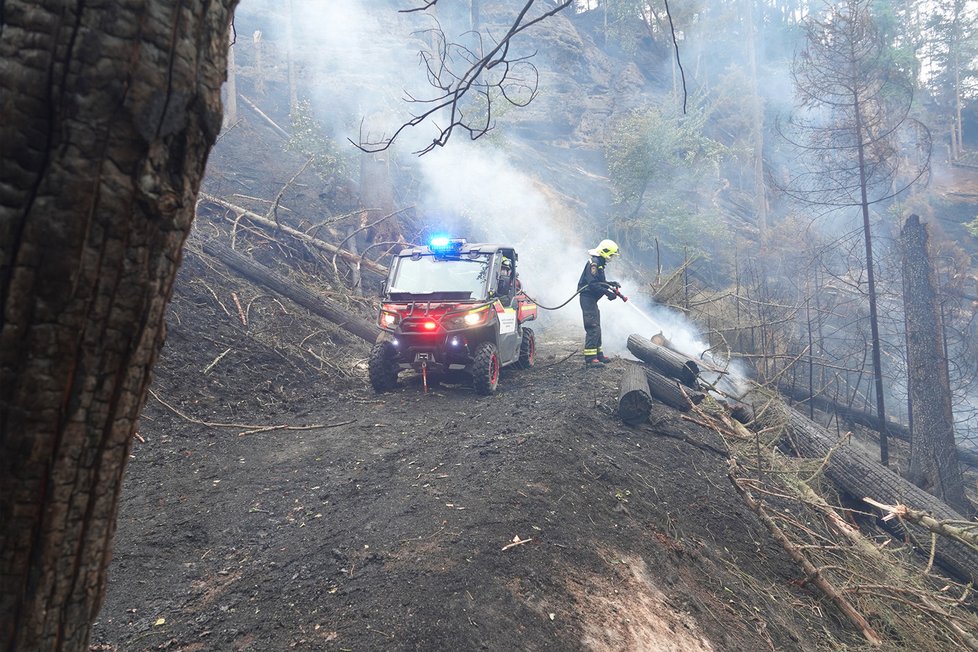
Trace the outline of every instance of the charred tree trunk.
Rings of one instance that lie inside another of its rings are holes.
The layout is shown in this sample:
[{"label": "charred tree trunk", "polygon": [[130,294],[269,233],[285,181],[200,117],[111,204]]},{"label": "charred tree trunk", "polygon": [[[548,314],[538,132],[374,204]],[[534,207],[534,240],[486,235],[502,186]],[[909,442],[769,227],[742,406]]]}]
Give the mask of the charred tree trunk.
[{"label": "charred tree trunk", "polygon": [[636,425],[645,421],[648,417],[651,410],[651,397],[649,393],[649,385],[644,371],[640,366],[628,363],[622,377],[618,403],[619,415],[623,422],[629,425]]},{"label": "charred tree trunk", "polygon": [[749,406],[743,403],[734,403],[730,406],[729,404],[730,414],[734,419],[743,424],[747,424],[754,420],[755,415],[753,409]]},{"label": "charred tree trunk", "polygon": [[664,376],[653,370],[646,368],[645,372],[649,391],[652,397],[669,406],[684,412],[689,411],[693,405],[701,403],[705,398],[706,394],[685,387],[676,380]]},{"label": "charred tree trunk", "polygon": [[[791,446],[799,456],[818,459],[829,458],[824,473],[841,491],[861,501],[865,496],[887,504],[905,504],[914,509],[927,511],[940,520],[965,520],[963,516],[942,501],[902,478],[845,440],[840,441],[829,432],[792,408],[770,407],[763,419],[763,426],[784,426],[786,436]],[[956,541],[940,538],[935,548],[935,559],[941,566],[967,582],[978,582],[978,552]],[[905,522],[905,527],[916,543],[916,550],[925,557],[930,553],[930,532],[918,525]]]},{"label": "charred tree trunk", "polygon": [[963,481],[956,457],[951,396],[948,380],[948,367],[943,344],[943,330],[933,269],[930,263],[927,231],[917,215],[911,215],[901,231],[903,281],[908,369],[908,386],[912,419],[911,452],[908,476],[911,482],[943,500],[962,513],[969,514],[970,506],[965,497]]},{"label": "charred tree trunk", "polygon": [[699,367],[695,361],[690,358],[672,350],[655,344],[641,335],[634,334],[629,336],[627,343],[627,347],[631,353],[656,369],[662,374],[668,377],[677,379],[685,385],[693,389],[697,389],[697,379],[699,372]]},{"label": "charred tree trunk", "polygon": [[5,0],[0,11],[0,94],[4,104],[0,133],[4,159],[0,169],[0,650],[87,650],[91,625],[103,599],[121,484],[131,440],[164,336],[164,317],[208,154],[222,125],[220,90],[225,75],[228,29],[235,0],[210,1],[119,0],[108,3]]},{"label": "charred tree trunk", "polygon": [[269,288],[290,299],[314,313],[329,320],[345,330],[369,343],[374,343],[380,330],[370,323],[351,315],[349,311],[297,284],[281,277],[253,260],[223,246],[208,242],[203,248],[205,253],[214,256],[250,280]]},{"label": "charred tree trunk", "polygon": [[[803,404],[809,401],[818,409],[830,414],[835,414],[838,418],[851,423],[859,424],[878,431],[880,427],[880,421],[876,414],[855,408],[844,403],[833,400],[821,395],[809,397],[807,391],[799,388],[792,389],[790,383],[778,383],[778,391],[785,396]],[[887,433],[903,441],[911,442],[911,431],[906,425],[890,420],[887,424]],[[978,468],[978,452],[957,447],[956,452],[959,461]]]},{"label": "charred tree trunk", "polygon": [[[819,393],[821,389],[816,387],[815,396],[810,396],[808,388],[793,387],[788,382],[779,382],[777,388],[780,393],[800,404],[807,410],[809,402],[816,409],[831,414],[837,414],[838,418],[879,431],[881,427],[879,417],[874,412],[870,412],[853,407],[843,402],[836,401],[823,394]],[[907,426],[890,420],[887,424],[887,432],[897,438],[909,442],[910,438],[910,430]]]}]

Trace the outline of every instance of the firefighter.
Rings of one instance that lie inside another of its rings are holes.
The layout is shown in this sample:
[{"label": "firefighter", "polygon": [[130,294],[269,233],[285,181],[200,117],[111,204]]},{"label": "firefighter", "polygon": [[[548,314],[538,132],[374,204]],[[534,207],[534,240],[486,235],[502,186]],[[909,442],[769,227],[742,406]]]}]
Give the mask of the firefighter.
[{"label": "firefighter", "polygon": [[518,274],[514,273],[514,267],[512,262],[505,254],[502,259],[500,273],[497,282],[497,294],[502,301],[505,307],[509,307],[513,298],[521,289],[521,283],[519,279]]},{"label": "firefighter", "polygon": [[598,301],[603,296],[614,301],[617,297],[616,288],[620,287],[620,283],[606,280],[605,268],[614,256],[619,255],[619,247],[613,240],[605,239],[600,242],[596,248],[588,251],[590,255],[578,283],[578,287],[585,331],[584,355],[585,366],[599,367],[612,361],[604,355],[601,348],[600,312],[598,308]]}]

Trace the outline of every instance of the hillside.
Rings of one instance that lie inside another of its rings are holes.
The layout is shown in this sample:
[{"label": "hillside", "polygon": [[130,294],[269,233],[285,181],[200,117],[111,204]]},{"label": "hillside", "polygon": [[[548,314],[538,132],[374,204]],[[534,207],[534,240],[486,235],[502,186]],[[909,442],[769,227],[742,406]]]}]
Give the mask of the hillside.
[{"label": "hillside", "polygon": [[[730,478],[760,467],[775,470],[737,480],[761,492],[785,530],[827,566],[895,649],[940,650],[962,639],[947,627],[972,622],[967,603],[941,597],[947,579],[920,577],[905,547],[882,554],[809,496],[794,497],[796,477],[819,487],[823,459],[792,464],[771,446],[779,437],[738,431],[706,406],[689,416],[657,403],[644,425],[626,427],[616,415],[617,389],[625,359],[587,373],[580,366],[578,331],[557,323],[541,327],[538,363],[532,370],[504,370],[498,394],[479,398],[468,385],[437,385],[425,394],[418,375],[406,374],[394,392],[375,395],[366,382],[367,344],[270,291],[251,284],[202,251],[202,240],[229,240],[228,225],[202,215],[188,246],[169,315],[169,335],[133,449],[122,497],[108,596],[94,631],[94,650],[339,650],[394,649],[658,650],[859,649],[864,637],[814,586],[738,494]],[[320,283],[300,252],[243,228],[236,246],[312,288]],[[879,582],[879,595],[859,597],[863,573]],[[902,597],[908,593],[935,602],[922,612]],[[862,523],[880,543],[890,539],[868,520]],[[854,526],[860,512],[841,511]]]},{"label": "hillside", "polygon": [[[168,342],[133,452],[123,495],[108,599],[94,632],[101,649],[231,650],[236,649],[666,649],[685,650],[814,649],[859,643],[817,596],[798,584],[798,571],[732,489],[727,476],[725,445],[715,433],[660,405],[647,426],[627,428],[615,416],[616,387],[623,361],[585,375],[578,365],[576,333],[544,331],[536,368],[504,373],[499,393],[483,399],[464,386],[440,386],[424,395],[418,377],[408,377],[394,393],[375,396],[365,383],[363,343],[342,342],[327,323],[316,323],[294,304],[254,301],[260,290],[232,283],[191,253],[177,287]],[[337,345],[322,372],[290,357],[288,345],[262,346],[250,335],[287,332],[288,328]],[[233,308],[226,315],[205,287],[227,302],[231,290],[253,307],[247,334]],[[528,543],[503,550],[517,536]]]}]

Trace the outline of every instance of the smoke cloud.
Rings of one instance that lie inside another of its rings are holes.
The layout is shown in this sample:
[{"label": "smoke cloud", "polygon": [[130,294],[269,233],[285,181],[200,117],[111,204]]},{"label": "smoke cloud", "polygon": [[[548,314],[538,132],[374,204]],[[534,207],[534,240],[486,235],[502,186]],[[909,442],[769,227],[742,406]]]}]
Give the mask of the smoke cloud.
[{"label": "smoke cloud", "polygon": [[[418,160],[409,153],[430,142],[435,126],[430,124],[405,130],[389,154],[420,171],[422,186],[415,200],[419,214],[426,216],[430,231],[451,231],[454,236],[498,242],[517,247],[521,277],[525,290],[543,305],[558,306],[574,294],[590,248],[611,233],[583,232],[582,225],[600,224],[611,212],[609,191],[573,206],[552,189],[554,177],[566,174],[566,169],[541,176],[540,160],[558,165],[559,149],[529,140],[517,142],[511,132],[502,146],[485,139],[468,143],[463,134]],[[358,0],[332,0],[328,2],[292,2],[293,53],[302,81],[302,93],[308,95],[317,119],[328,125],[338,142],[365,136],[372,141],[391,134],[412,111],[425,106],[405,104],[405,97],[431,97],[436,91],[431,88],[417,51],[431,44],[432,17],[424,13],[400,14],[401,4]],[[613,261],[607,269],[608,278],[620,281],[630,301],[601,302],[604,351],[627,356],[626,340],[633,333],[648,337],[661,332],[677,350],[697,359],[710,348],[695,327],[681,315],[657,305],[648,297],[646,281],[621,275]],[[242,35],[261,28],[271,43],[285,44],[288,27],[282,3],[265,0],[242,0],[236,22]],[[562,309],[541,316],[540,326],[551,334],[561,333],[583,346],[584,333],[578,300],[574,299]],[[438,23],[450,39],[466,30],[465,16],[439,11]],[[559,80],[567,71],[547,70],[545,58],[537,60],[544,80]],[[548,86],[543,85],[537,102],[547,102]],[[527,152],[536,148],[535,154],[515,156],[513,151]],[[624,248],[624,257],[637,255]],[[644,261],[632,259],[630,263],[640,266]]]}]

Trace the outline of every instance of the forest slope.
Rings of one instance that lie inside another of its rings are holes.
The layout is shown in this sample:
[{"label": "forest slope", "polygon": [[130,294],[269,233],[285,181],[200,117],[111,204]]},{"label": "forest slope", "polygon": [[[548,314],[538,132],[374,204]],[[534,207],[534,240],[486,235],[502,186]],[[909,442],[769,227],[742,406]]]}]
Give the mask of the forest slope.
[{"label": "forest slope", "polygon": [[[835,613],[799,582],[798,571],[736,494],[728,481],[724,445],[714,433],[659,405],[648,424],[630,429],[617,420],[614,408],[622,361],[585,375],[574,352],[578,333],[543,332],[540,363],[532,370],[504,373],[499,394],[483,399],[466,386],[440,386],[425,394],[416,378],[408,377],[394,393],[375,396],[365,384],[362,342],[338,345],[322,373],[290,356],[289,347],[257,344],[256,333],[293,331],[342,338],[287,302],[255,301],[246,333],[233,307],[226,314],[214,299],[234,293],[248,306],[261,291],[228,284],[223,269],[191,252],[176,291],[169,338],[127,471],[108,597],[94,634],[101,649],[257,650],[264,649],[814,649],[860,639],[840,630]],[[517,537],[528,542],[504,550]]]}]

